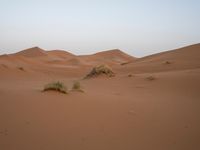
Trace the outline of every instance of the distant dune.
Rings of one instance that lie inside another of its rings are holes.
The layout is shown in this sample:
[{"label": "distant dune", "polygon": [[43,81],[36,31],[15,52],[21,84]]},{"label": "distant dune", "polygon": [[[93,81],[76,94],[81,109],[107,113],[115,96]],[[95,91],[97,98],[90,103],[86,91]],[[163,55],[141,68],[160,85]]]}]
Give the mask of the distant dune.
[{"label": "distant dune", "polygon": [[66,51],[62,50],[58,50],[46,51],[38,47],[35,47],[24,50],[14,54],[6,55],[0,55],[0,61],[4,64],[10,66],[11,64],[15,65],[19,63],[27,66],[34,67],[35,64],[39,64],[45,66],[52,65],[56,65],[58,68],[58,65],[73,66],[79,67],[88,66],[93,66],[98,65],[105,64],[116,67],[120,65],[124,67],[117,67],[123,71],[144,72],[154,72],[172,70],[178,70],[185,69],[196,68],[200,67],[200,44],[195,44],[197,45],[193,45],[178,49],[160,53],[148,56],[141,58],[136,58],[125,53],[117,49],[105,51],[90,55],[77,56]]},{"label": "distant dune", "polygon": [[[14,54],[6,55],[0,57],[4,57],[4,59],[7,59],[8,63],[12,63],[16,64],[14,60],[19,61],[17,62],[25,61],[26,65],[31,66],[36,64],[45,65],[45,66],[50,65],[54,65],[59,66],[57,65],[73,66],[79,67],[80,66],[91,66],[103,64],[115,65],[123,63],[130,62],[135,60],[135,58],[119,50],[111,50],[98,53],[90,55],[81,56],[77,56],[68,52],[62,50],[58,50],[46,51],[38,47],[35,47],[27,49]],[[5,57],[9,57],[9,58],[5,58]]]},{"label": "distant dune", "polygon": [[[125,53],[119,49],[104,51],[90,55],[78,56],[62,50],[57,50],[47,51],[37,47],[27,49],[14,54],[0,55],[0,116],[1,121],[0,126],[0,150],[91,150],[180,150],[196,150],[200,149],[199,136],[200,138],[200,121],[199,117],[200,111],[200,44],[189,46],[148,56],[141,58],[136,58]],[[67,94],[60,93],[56,91],[51,91],[43,92],[44,86],[51,82],[66,85]],[[77,85],[82,91],[73,90],[74,83],[81,83]]]},{"label": "distant dune", "polygon": [[157,72],[162,71],[179,70],[196,68],[200,68],[200,44],[197,44],[189,46],[174,50],[164,52],[141,58],[140,58],[133,62],[128,64],[123,68],[121,69],[126,70],[131,70],[134,72]]},{"label": "distant dune", "polygon": [[75,57],[76,56],[66,51],[62,50],[52,50],[47,52],[49,56],[55,57],[59,57],[64,59],[67,58],[71,57]]},{"label": "distant dune", "polygon": [[38,47],[34,47],[32,48],[28,48],[30,49],[23,50],[19,52],[14,54],[14,55],[18,56],[33,57],[38,57],[47,56],[47,53],[42,49]]},{"label": "distant dune", "polygon": [[97,65],[101,63],[106,63],[112,65],[120,64],[122,63],[131,62],[135,60],[136,58],[133,57],[125,53],[120,50],[116,49],[112,50],[111,50],[100,52],[95,54],[82,56],[79,56],[80,58],[88,62],[93,63]]}]

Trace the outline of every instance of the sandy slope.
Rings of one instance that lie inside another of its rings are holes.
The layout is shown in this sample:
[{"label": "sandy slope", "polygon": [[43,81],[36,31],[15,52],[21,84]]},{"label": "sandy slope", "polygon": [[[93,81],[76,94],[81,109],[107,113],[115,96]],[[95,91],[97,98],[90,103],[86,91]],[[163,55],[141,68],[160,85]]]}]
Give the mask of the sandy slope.
[{"label": "sandy slope", "polygon": [[178,70],[187,69],[200,68],[200,44],[196,44],[190,46],[174,50],[156,54],[142,58],[138,59],[135,61],[126,65],[124,65],[124,69],[122,70],[127,71],[131,70],[134,72],[154,72],[165,71]]},{"label": "sandy slope", "polygon": [[110,65],[110,66],[117,65],[129,62],[135,61],[136,59],[136,58],[129,55],[128,55],[120,50],[116,49],[112,50],[111,50],[99,52],[92,55],[88,55],[78,56],[85,61],[94,64],[92,65],[96,65],[104,63]]},{"label": "sandy slope", "polygon": [[[5,150],[56,150],[134,150],[183,150],[200,149],[199,138],[200,140],[200,121],[199,117],[200,111],[200,70],[199,66],[200,62],[199,55],[199,46],[195,45],[178,50],[171,51],[139,59],[131,59],[135,62],[125,65],[121,65],[115,62],[112,63],[116,76],[111,78],[104,77],[104,76],[92,79],[82,80],[82,78],[91,68],[94,56],[91,61],[84,64],[86,57],[82,59],[79,57],[63,52],[45,52],[45,56],[39,56],[31,58],[24,56],[2,56],[0,59],[0,117],[1,121],[0,126],[0,149]],[[71,92],[67,95],[54,92],[41,92],[45,83],[57,80],[63,81],[70,88],[74,80],[80,80],[84,93],[76,92]],[[83,62],[72,65],[67,65],[68,59],[78,59]],[[46,61],[54,58],[58,58],[62,59],[59,63],[53,64]],[[15,67],[24,65],[25,71]],[[170,61],[170,64],[159,64],[166,61]],[[148,80],[149,75],[155,78],[153,80]],[[170,67],[166,66],[163,70],[163,65],[170,65]],[[117,53],[112,54],[106,57],[112,56]],[[132,73],[132,77],[127,76]]]},{"label": "sandy slope", "polygon": [[42,49],[38,47],[34,47],[32,48],[26,49],[19,52],[13,55],[23,56],[28,57],[38,57],[47,56],[47,53]]}]

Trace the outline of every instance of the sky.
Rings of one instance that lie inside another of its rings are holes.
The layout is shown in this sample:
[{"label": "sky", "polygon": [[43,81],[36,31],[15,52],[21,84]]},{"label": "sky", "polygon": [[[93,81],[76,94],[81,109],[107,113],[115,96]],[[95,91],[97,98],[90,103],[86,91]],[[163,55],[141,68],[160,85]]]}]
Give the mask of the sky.
[{"label": "sky", "polygon": [[30,47],[39,46],[40,48],[48,50],[59,49],[65,50],[78,55],[83,54],[89,54],[104,50],[115,49],[120,49],[128,54],[140,57],[163,51],[169,50],[197,43],[200,43],[200,0],[0,0],[0,54],[9,53],[13,53]]}]

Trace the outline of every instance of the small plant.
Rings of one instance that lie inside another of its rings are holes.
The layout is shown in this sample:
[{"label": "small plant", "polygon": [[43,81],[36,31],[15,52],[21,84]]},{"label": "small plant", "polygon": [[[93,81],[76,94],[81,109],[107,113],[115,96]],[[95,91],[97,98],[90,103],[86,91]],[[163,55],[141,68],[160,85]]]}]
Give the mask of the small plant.
[{"label": "small plant", "polygon": [[130,63],[131,62],[124,62],[119,65],[126,65]]},{"label": "small plant", "polygon": [[133,75],[132,74],[128,74],[128,77],[133,77]]},{"label": "small plant", "polygon": [[65,93],[67,93],[67,88],[64,84],[64,83],[57,81],[58,82],[53,82],[46,85],[44,87],[43,91],[48,91],[52,90],[57,91],[63,93],[67,94]]},{"label": "small plant", "polygon": [[76,81],[73,83],[72,90],[77,91],[83,92],[82,88],[81,90],[81,85],[79,81]]},{"label": "small plant", "polygon": [[105,65],[100,65],[95,67],[94,67],[89,74],[87,74],[85,78],[89,78],[98,76],[104,74],[108,76],[109,77],[113,77],[115,75],[111,68],[109,66]]},{"label": "small plant", "polygon": [[146,79],[150,81],[152,81],[156,79],[154,76],[148,76]]},{"label": "small plant", "polygon": [[26,70],[22,67],[18,67],[19,70],[24,71]]},{"label": "small plant", "polygon": [[165,60],[164,64],[168,65],[172,63],[170,61],[166,61]]}]

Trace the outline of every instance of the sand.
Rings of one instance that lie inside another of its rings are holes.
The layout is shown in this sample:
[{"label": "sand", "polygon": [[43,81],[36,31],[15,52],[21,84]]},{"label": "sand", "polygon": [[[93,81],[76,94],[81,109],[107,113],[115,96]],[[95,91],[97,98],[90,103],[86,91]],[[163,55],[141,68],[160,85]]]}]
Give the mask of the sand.
[{"label": "sand", "polygon": [[[0,150],[91,150],[183,150],[200,149],[200,145],[199,141],[200,137],[200,91],[200,44],[194,45],[141,58],[136,58],[128,55],[119,50],[106,51],[95,54],[84,56],[78,56],[62,51],[57,50],[51,51],[46,51],[36,47],[25,50],[15,54],[0,56],[0,146]],[[76,79],[80,81],[82,88],[85,92],[71,91],[67,94],[63,94],[55,91],[42,92],[44,85],[53,81],[61,81],[67,85],[69,90]],[[111,66],[116,75],[113,77],[108,77],[104,75],[89,79],[82,79],[96,64],[107,64]]]}]

